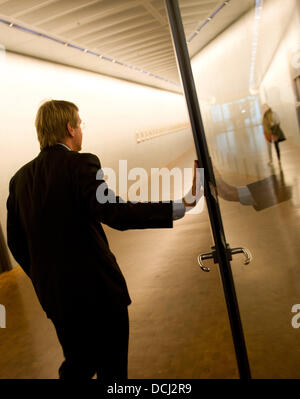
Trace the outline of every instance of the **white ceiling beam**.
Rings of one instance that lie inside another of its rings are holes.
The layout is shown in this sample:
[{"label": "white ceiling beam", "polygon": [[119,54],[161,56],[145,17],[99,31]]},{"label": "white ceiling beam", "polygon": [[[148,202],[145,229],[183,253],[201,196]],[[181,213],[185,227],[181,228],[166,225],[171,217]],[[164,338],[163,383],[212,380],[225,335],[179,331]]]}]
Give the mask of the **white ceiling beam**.
[{"label": "white ceiling beam", "polygon": [[[161,53],[156,56],[143,57],[139,57],[134,59],[130,58],[125,58],[121,60],[132,65],[149,65],[153,63],[158,63],[159,66],[162,62],[168,61],[166,60],[171,60],[173,55],[172,52]],[[174,58],[173,62],[176,66],[176,62]]]},{"label": "white ceiling beam", "polygon": [[[152,22],[151,24],[146,24],[149,25],[146,29],[145,24],[142,29],[134,29],[130,31],[132,32],[127,31],[127,33],[122,35],[122,38],[125,39],[130,40],[140,36],[140,35],[144,35],[153,31],[157,30],[157,26],[154,26]],[[119,42],[120,38],[119,34],[114,34],[114,35],[106,37],[103,42],[103,44]],[[99,39],[89,42],[85,43],[89,46],[97,46],[102,39],[101,40],[101,36]]]},{"label": "white ceiling beam", "polygon": [[166,66],[167,67],[171,67],[174,63],[175,65],[175,61],[171,60],[163,60],[159,62],[157,61],[149,63],[144,62],[143,65],[143,69],[150,71],[152,67],[160,66],[162,67]]},{"label": "white ceiling beam", "polygon": [[131,21],[139,17],[143,17],[147,15],[145,11],[141,8],[136,8],[134,9],[124,11],[126,12],[119,13],[111,17],[101,18],[97,18],[96,20],[82,23],[78,26],[74,28],[66,30],[60,31],[62,36],[71,37],[75,39],[85,34],[92,33],[100,29],[99,27],[105,28],[109,27],[113,27],[117,25],[127,21]]},{"label": "white ceiling beam", "polygon": [[129,59],[125,60],[126,62],[132,65],[141,65],[145,66],[152,65],[157,64],[155,65],[160,65],[164,62],[166,62],[170,60],[170,64],[171,66],[173,62],[175,66],[176,64],[175,58],[172,62],[172,53],[168,53],[164,54],[160,54],[156,57],[152,57],[140,58],[133,60]]},{"label": "white ceiling beam", "polygon": [[78,26],[78,22],[82,23],[82,22],[86,23],[94,20],[99,17],[104,19],[105,17],[116,14],[123,11],[139,6],[140,4],[138,0],[98,0],[93,4],[83,7],[82,9],[69,12],[62,16],[57,16],[54,18],[49,19],[45,22],[37,24],[44,29],[54,30],[58,32]]},{"label": "white ceiling beam", "polygon": [[176,66],[175,56],[172,50],[169,51],[164,51],[158,52],[151,56],[137,57],[131,57],[127,59],[127,61],[134,64],[134,63],[141,62],[147,62],[164,61],[166,58],[171,60],[172,58],[174,61]]},{"label": "white ceiling beam", "polygon": [[23,1],[17,0],[12,0],[8,1],[6,0],[4,1],[0,1],[0,13],[10,16],[16,17],[17,16],[21,13],[23,13],[28,10],[34,10],[38,8],[56,1],[58,0],[21,0]]},{"label": "white ceiling beam", "polygon": [[207,11],[200,11],[196,12],[192,10],[186,11],[185,13],[181,13],[182,18],[183,22],[185,18],[190,16],[194,16],[194,17],[199,19],[200,20],[204,18],[212,13],[212,10],[210,9],[205,10]]},{"label": "white ceiling beam", "polygon": [[181,10],[188,7],[194,7],[196,8],[208,5],[208,6],[212,7],[211,8],[215,6],[219,3],[219,4],[221,3],[220,0],[219,1],[213,0],[187,0],[181,1],[179,0],[179,2],[180,10]]},{"label": "white ceiling beam", "polygon": [[194,14],[192,15],[185,16],[183,19],[182,17],[182,20],[185,28],[185,24],[190,23],[196,23],[196,25],[199,21],[199,16]]},{"label": "white ceiling beam", "polygon": [[[97,3],[97,0],[84,1],[80,0],[64,0],[62,1],[57,1],[48,5],[39,8],[34,11],[30,12],[25,11],[25,12],[18,16],[22,16],[22,20],[26,22],[35,26],[39,26],[48,21],[54,20],[54,19],[62,17],[68,14],[94,4]],[[98,0],[99,2],[104,0]]]},{"label": "white ceiling beam", "polygon": [[170,52],[168,51],[174,52],[173,47],[171,43],[166,44],[161,46],[155,46],[146,50],[142,51],[144,52],[138,50],[136,54],[131,54],[133,55],[125,54],[132,59],[137,59],[135,58],[142,59],[144,58],[142,57],[148,57],[152,55],[160,54],[164,52]]},{"label": "white ceiling beam", "polygon": [[165,45],[170,45],[170,41],[166,40],[159,39],[155,41],[148,41],[148,43],[143,45],[138,46],[134,46],[130,49],[124,49],[122,52],[121,50],[115,51],[117,54],[122,56],[124,54],[128,55],[136,53],[141,53],[141,54],[145,51],[154,47],[155,45],[155,48],[159,48]]},{"label": "white ceiling beam", "polygon": [[[149,34],[147,39],[145,41],[145,38],[140,36],[141,35],[137,36],[136,41],[132,38],[129,44],[127,40],[121,40],[115,45],[110,45],[110,48],[115,51],[122,50],[128,48],[138,47],[141,44],[146,43],[150,41],[158,39],[162,39],[162,41],[165,36],[166,38],[166,32],[161,29],[156,30],[158,31],[154,31],[150,34]],[[103,46],[104,49],[106,49],[106,46]]]},{"label": "white ceiling beam", "polygon": [[[108,37],[113,37],[114,35],[123,36],[127,32],[132,32],[136,30],[141,27],[144,27],[151,24],[152,26],[156,21],[149,19],[149,15],[144,17],[138,17],[131,21],[127,21],[121,24],[112,27],[108,27],[95,31],[92,33],[79,36],[76,40],[86,43],[97,40],[102,40]],[[72,37],[69,40],[76,39]]]},{"label": "white ceiling beam", "polygon": [[156,8],[152,6],[152,4],[151,3],[146,1],[142,1],[141,5],[143,5],[148,12],[163,26],[167,25],[168,24],[168,20],[166,15],[164,16],[158,12]]}]

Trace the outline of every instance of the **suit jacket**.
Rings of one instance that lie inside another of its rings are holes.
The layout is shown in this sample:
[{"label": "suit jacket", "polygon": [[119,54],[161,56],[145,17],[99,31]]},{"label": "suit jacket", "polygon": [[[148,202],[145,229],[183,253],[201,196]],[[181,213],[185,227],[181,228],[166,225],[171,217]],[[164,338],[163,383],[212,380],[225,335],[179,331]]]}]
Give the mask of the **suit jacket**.
[{"label": "suit jacket", "polygon": [[70,151],[60,144],[42,150],[36,158],[22,167],[11,179],[7,204],[8,215],[7,222],[7,231],[8,245],[15,259],[31,279],[41,305],[49,318],[56,320],[64,320],[69,317],[84,317],[85,312],[111,309],[129,305],[131,301],[123,275],[112,252],[101,224],[102,223],[118,230],[154,228],[173,228],[172,209],[172,201],[168,203],[118,203],[119,197],[115,196],[116,203],[98,203],[96,196],[96,192],[100,185],[106,193],[108,188],[104,180],[96,180],[96,173],[101,167],[99,159],[93,154]]}]

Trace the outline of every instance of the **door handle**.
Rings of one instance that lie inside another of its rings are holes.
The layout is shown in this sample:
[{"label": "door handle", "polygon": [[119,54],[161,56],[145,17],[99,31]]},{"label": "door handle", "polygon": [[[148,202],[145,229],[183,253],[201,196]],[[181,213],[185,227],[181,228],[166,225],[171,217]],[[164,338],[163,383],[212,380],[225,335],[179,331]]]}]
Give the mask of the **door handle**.
[{"label": "door handle", "polygon": [[[245,257],[244,264],[247,265],[251,262],[253,258],[251,253],[247,248],[239,247],[231,249],[230,249],[228,245],[227,246],[227,251],[228,261],[232,260],[232,256],[231,255],[239,254],[240,253],[244,254]],[[218,263],[215,247],[212,247],[212,251],[213,252],[209,253],[200,254],[197,258],[198,263],[203,272],[209,272],[210,268],[205,266],[203,262],[205,260],[210,259],[214,259],[214,263]]]},{"label": "door handle", "polygon": [[203,260],[209,259],[213,258],[213,254],[211,253],[207,253],[203,254],[200,254],[197,259],[201,269],[205,272],[209,272],[210,270],[210,268],[209,267],[205,267],[203,263]]},{"label": "door handle", "polygon": [[247,265],[252,261],[252,255],[250,251],[246,248],[240,247],[236,248],[231,249],[231,253],[232,255],[240,253],[243,253],[245,255],[245,259],[244,264]]}]

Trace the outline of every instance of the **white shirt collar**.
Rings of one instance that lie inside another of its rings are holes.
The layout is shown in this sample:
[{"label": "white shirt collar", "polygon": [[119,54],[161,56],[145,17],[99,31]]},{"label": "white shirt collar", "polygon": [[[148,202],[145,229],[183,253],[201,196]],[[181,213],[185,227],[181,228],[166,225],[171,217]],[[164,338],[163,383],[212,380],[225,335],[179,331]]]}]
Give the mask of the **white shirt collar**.
[{"label": "white shirt collar", "polygon": [[71,151],[71,150],[68,146],[63,143],[58,142],[57,144],[59,144],[63,146],[69,150]]}]

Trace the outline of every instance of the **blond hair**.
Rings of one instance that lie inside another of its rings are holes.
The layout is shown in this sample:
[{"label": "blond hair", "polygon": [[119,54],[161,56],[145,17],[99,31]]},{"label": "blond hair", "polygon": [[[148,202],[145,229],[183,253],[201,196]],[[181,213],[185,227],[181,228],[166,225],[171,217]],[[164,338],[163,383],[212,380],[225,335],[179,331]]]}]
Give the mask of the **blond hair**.
[{"label": "blond hair", "polygon": [[63,141],[68,135],[67,124],[70,123],[71,127],[75,128],[77,124],[77,118],[76,111],[78,111],[78,107],[73,103],[61,100],[50,100],[41,105],[38,110],[35,121],[35,125],[41,150],[54,145],[59,142]]}]

